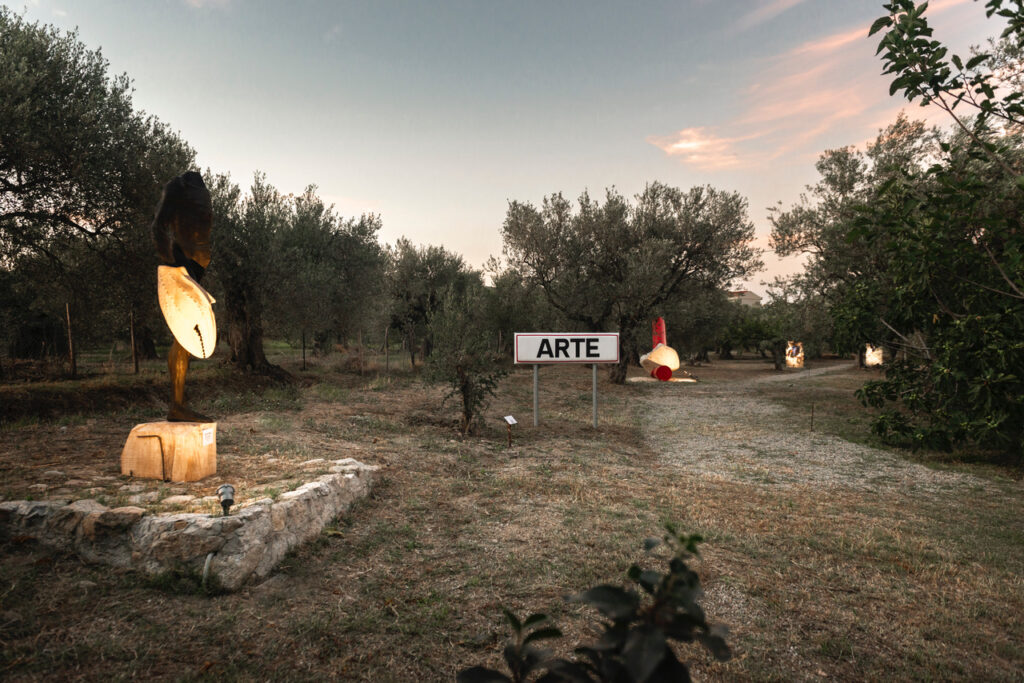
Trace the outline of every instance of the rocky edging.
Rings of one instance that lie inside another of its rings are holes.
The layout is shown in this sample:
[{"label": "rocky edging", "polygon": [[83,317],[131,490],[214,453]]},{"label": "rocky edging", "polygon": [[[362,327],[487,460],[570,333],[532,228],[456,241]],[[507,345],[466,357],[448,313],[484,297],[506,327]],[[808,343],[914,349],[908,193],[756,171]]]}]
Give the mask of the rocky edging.
[{"label": "rocky edging", "polygon": [[227,516],[191,513],[146,516],[143,508],[133,506],[110,509],[92,499],[65,502],[8,501],[0,503],[0,538],[32,538],[45,545],[72,551],[87,561],[156,574],[171,569],[185,569],[217,577],[222,588],[235,591],[247,582],[264,579],[291,549],[318,536],[323,527],[357,500],[368,495],[377,469],[350,458],[334,461],[331,472],[273,499],[263,498]]}]

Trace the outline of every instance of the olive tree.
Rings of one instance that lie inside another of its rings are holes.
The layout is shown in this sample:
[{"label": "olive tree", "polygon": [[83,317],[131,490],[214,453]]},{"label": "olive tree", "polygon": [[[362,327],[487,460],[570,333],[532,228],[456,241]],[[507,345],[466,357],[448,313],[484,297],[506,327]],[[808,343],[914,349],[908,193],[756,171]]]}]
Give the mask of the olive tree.
[{"label": "olive tree", "polygon": [[629,362],[638,357],[640,333],[660,308],[682,294],[684,287],[722,288],[734,279],[746,276],[760,267],[757,251],[750,244],[755,230],[747,215],[747,200],[740,195],[706,186],[683,191],[658,182],[647,185],[632,204],[614,190],[607,190],[603,204],[592,199],[585,191],[579,198],[576,210],[559,192],[544,198],[540,209],[527,202],[510,201],[503,227],[504,253],[510,264],[543,290],[547,301],[568,320],[590,331],[614,330],[620,332],[620,363],[612,368],[612,381],[624,383]]}]

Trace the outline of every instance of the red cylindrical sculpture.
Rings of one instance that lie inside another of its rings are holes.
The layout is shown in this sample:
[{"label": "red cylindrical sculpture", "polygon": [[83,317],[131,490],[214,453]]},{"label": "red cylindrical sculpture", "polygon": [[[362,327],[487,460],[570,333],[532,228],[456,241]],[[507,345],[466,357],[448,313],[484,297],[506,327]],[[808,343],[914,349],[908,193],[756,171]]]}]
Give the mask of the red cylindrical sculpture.
[{"label": "red cylindrical sculpture", "polygon": [[653,376],[660,381],[669,381],[672,377],[672,370],[668,366],[660,365],[652,373]]},{"label": "red cylindrical sculpture", "polygon": [[652,338],[652,348],[656,347],[659,343],[667,345],[666,327],[663,317],[659,317],[654,320],[652,325],[653,329]]}]

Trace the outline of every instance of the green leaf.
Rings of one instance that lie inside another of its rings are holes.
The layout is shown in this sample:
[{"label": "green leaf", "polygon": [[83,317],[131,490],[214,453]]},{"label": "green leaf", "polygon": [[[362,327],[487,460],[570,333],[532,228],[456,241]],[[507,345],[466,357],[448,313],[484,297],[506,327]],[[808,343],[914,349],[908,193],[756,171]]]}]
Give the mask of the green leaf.
[{"label": "green leaf", "polygon": [[666,646],[666,639],[661,630],[653,626],[645,625],[630,632],[622,651],[625,666],[634,681],[641,682],[646,681],[665,656]]},{"label": "green leaf", "polygon": [[529,634],[524,640],[524,644],[539,640],[557,638],[562,637],[563,633],[557,627],[548,627],[546,628],[538,629]]},{"label": "green leaf", "polygon": [[869,31],[868,37],[873,35],[883,28],[887,28],[893,24],[892,18],[889,16],[883,16],[876,20],[872,25]]},{"label": "green leaf", "polygon": [[506,619],[512,627],[518,634],[522,629],[522,624],[518,618],[510,611],[502,606],[502,611]]},{"label": "green leaf", "polygon": [[476,666],[459,672],[456,679],[458,683],[511,683],[512,679],[500,672],[480,666]]},{"label": "green leaf", "polygon": [[968,70],[971,70],[986,60],[991,56],[986,53],[982,53],[976,55],[967,61],[965,68]]},{"label": "green leaf", "polygon": [[702,635],[700,639],[702,643],[718,661],[725,661],[731,658],[731,651],[724,638],[724,629],[713,629],[710,634]]},{"label": "green leaf", "polygon": [[1024,190],[1024,175],[1023,175],[1016,177],[1016,183],[1019,188],[1023,190]]},{"label": "green leaf", "polygon": [[614,620],[629,619],[634,615],[639,605],[639,597],[635,592],[625,590],[618,586],[606,585],[599,585],[573,597],[572,600],[591,605],[604,615]]},{"label": "green leaf", "polygon": [[648,591],[648,592],[653,594],[658,585],[662,582],[663,576],[661,573],[653,570],[644,570],[636,581]]},{"label": "green leaf", "polygon": [[548,615],[541,613],[535,613],[528,616],[523,622],[523,627],[527,627],[539,623],[548,619]]},{"label": "green leaf", "polygon": [[589,683],[593,680],[588,673],[585,667],[575,662],[560,659],[552,662],[548,667],[548,672],[539,678],[536,683]]}]

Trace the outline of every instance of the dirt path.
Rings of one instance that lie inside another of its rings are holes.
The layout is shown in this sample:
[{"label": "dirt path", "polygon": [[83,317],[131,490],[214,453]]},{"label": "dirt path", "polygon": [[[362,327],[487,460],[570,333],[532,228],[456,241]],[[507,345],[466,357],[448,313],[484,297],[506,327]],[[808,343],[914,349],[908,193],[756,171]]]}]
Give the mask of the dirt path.
[{"label": "dirt path", "polygon": [[938,471],[913,463],[894,453],[864,446],[813,430],[810,404],[802,409],[792,409],[768,399],[754,389],[768,385],[788,384],[796,394],[810,378],[824,374],[848,371],[856,366],[843,364],[794,372],[749,377],[733,382],[690,385],[670,398],[650,399],[642,425],[645,445],[665,462],[691,473],[714,479],[757,484],[770,489],[807,485],[818,487],[840,487],[863,490],[898,489],[905,492],[921,491],[934,492],[986,485],[984,480],[967,475]]}]

